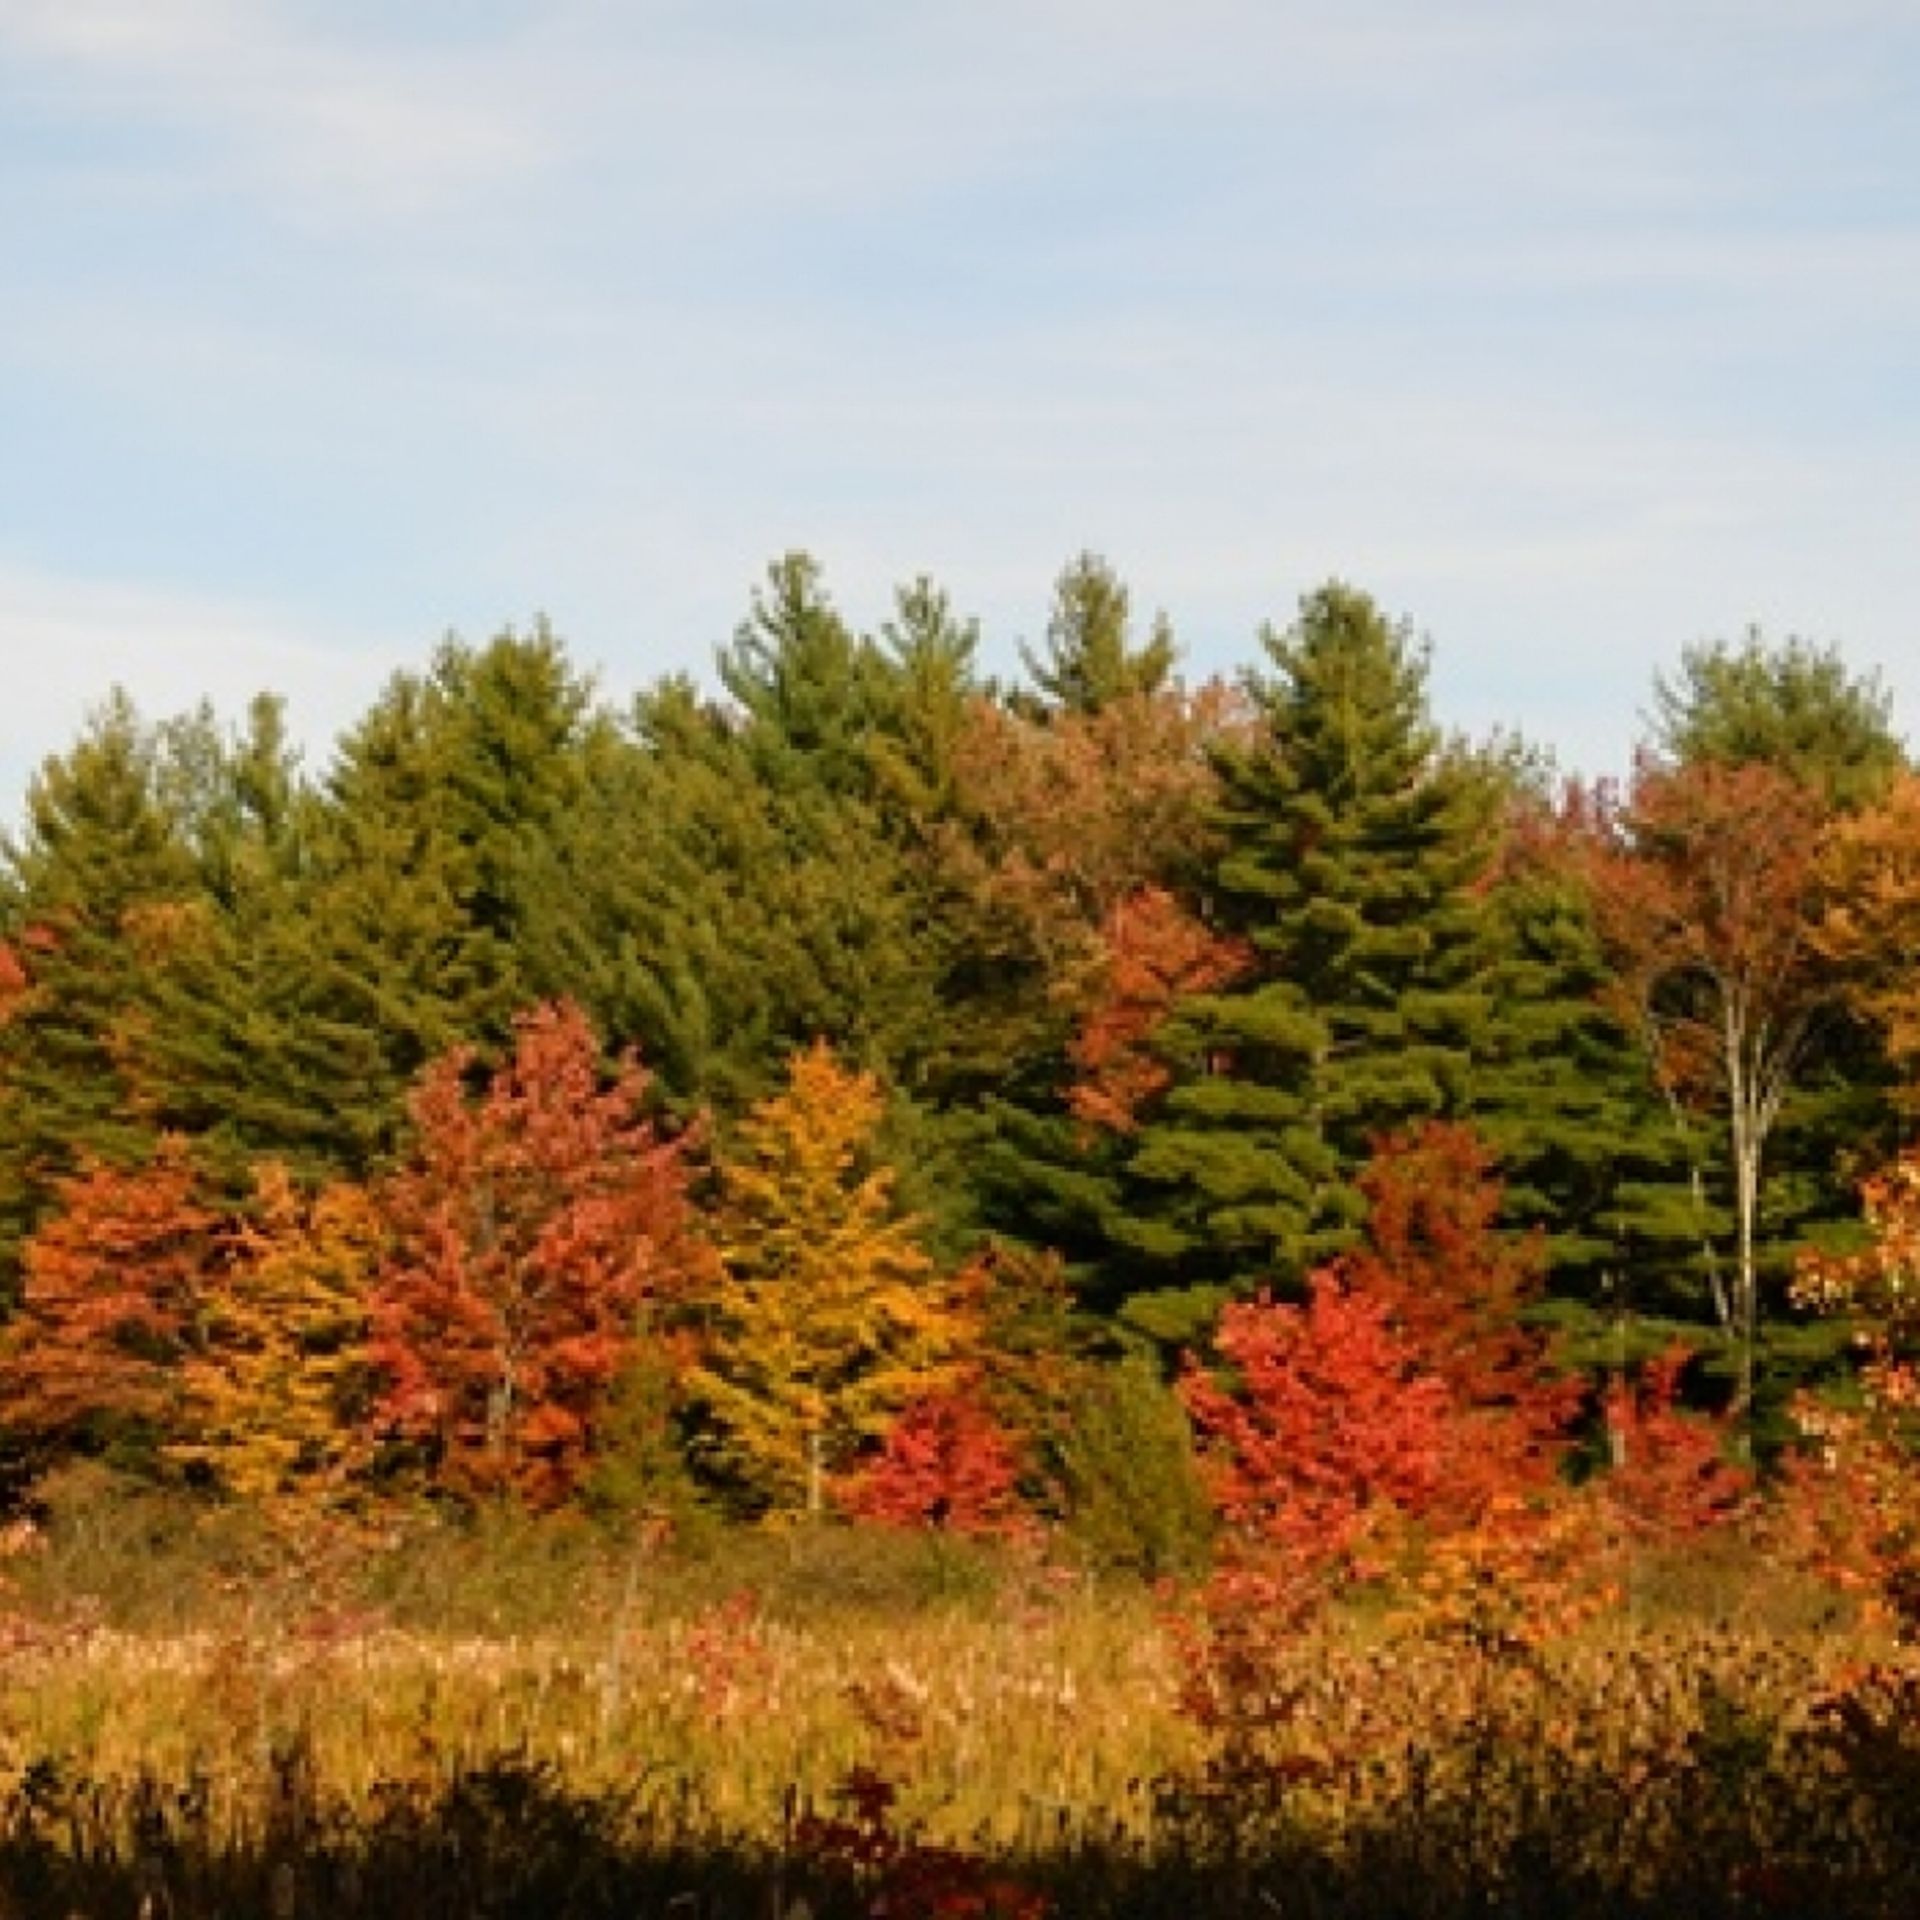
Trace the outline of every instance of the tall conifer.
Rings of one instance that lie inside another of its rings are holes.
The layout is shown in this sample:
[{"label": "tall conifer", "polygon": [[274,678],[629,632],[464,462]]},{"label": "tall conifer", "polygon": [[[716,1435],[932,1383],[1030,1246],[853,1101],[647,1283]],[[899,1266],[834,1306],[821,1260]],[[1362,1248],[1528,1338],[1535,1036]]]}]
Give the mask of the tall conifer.
[{"label": "tall conifer", "polygon": [[1136,1205],[1117,1230],[1122,1250],[1165,1278],[1247,1292],[1273,1278],[1290,1283],[1353,1242],[1365,1209],[1355,1178],[1377,1134],[1415,1119],[1461,1114],[1469,1106],[1472,1055],[1487,1021],[1471,890],[1491,856],[1487,784],[1442,747],[1428,714],[1425,657],[1405,628],[1386,619],[1366,595],[1334,583],[1305,598],[1294,627],[1262,635],[1272,670],[1249,683],[1262,723],[1248,743],[1219,750],[1221,854],[1201,889],[1215,931],[1244,944],[1251,963],[1228,985],[1185,1001],[1162,1033],[1172,1085],[1142,1125],[1128,1169]]}]

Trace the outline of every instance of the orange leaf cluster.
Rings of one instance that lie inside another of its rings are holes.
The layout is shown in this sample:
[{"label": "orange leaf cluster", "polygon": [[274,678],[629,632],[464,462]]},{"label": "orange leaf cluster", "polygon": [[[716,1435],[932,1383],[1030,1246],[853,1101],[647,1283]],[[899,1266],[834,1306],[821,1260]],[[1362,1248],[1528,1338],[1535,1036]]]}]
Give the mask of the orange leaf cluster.
[{"label": "orange leaf cluster", "polygon": [[1104,966],[1101,989],[1082,1020],[1069,1054],[1080,1075],[1068,1093],[1071,1112],[1086,1126],[1127,1134],[1137,1130],[1139,1109],[1168,1085],[1172,1075],[1149,1044],[1182,997],[1215,989],[1242,974],[1252,961],[1246,943],[1213,934],[1166,890],[1150,886],[1124,898],[1109,912],[1104,931]]},{"label": "orange leaf cluster", "polygon": [[184,1141],[169,1135],[144,1164],[121,1169],[94,1162],[58,1187],[58,1209],[26,1246],[23,1296],[0,1349],[0,1391],[9,1428],[40,1441],[71,1440],[163,1426],[178,1397],[178,1368],[216,1252],[216,1216],[198,1198],[198,1178]]},{"label": "orange leaf cluster", "polygon": [[387,1430],[424,1451],[445,1486],[469,1496],[511,1491],[535,1506],[562,1501],[582,1478],[611,1387],[635,1352],[642,1311],[679,1296],[710,1264],[690,1218],[686,1139],[665,1139],[646,1116],[648,1076],[630,1056],[603,1085],[594,1035],[577,1006],[540,1007],[517,1022],[514,1051],[477,1099],[468,1093],[471,1056],[457,1051],[427,1070],[411,1100],[415,1149],[381,1194],[390,1243],[372,1292],[370,1359],[384,1382],[377,1415]]},{"label": "orange leaf cluster", "polygon": [[950,1389],[917,1399],[894,1420],[876,1457],[844,1483],[837,1497],[842,1508],[854,1517],[894,1528],[930,1529],[977,1536],[1012,1535],[1026,1531],[1030,1523],[1019,1494],[1022,1449],[987,1404],[978,1372]]}]

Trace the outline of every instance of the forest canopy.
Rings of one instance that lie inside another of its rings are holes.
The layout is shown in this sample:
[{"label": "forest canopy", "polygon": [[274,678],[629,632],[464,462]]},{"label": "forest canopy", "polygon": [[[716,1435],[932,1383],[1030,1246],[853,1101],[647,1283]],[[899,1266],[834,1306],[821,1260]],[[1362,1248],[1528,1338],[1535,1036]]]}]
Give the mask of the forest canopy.
[{"label": "forest canopy", "polygon": [[[239,716],[146,717],[116,691],[38,772],[0,858],[0,1454],[15,1496],[75,1457],[273,1508],[413,1498],[675,1511],[692,1502],[760,1521],[839,1511],[995,1528],[1084,1523],[1145,1564],[1178,1550],[1179,1512],[1268,1515],[1297,1440],[1327,1396],[1384,1409],[1336,1449],[1425,1516],[1586,1470],[1648,1400],[1724,1423],[1729,1460],[1790,1453],[1810,1404],[1860,1398],[1855,1323],[1809,1302],[1807,1263],[1860,1257],[1919,1095],[1920,782],[1879,681],[1821,643],[1749,633],[1690,645],[1650,691],[1644,747],[1625,781],[1561,779],[1537,754],[1447,730],[1415,628],[1349,583],[1328,582],[1257,636],[1237,677],[1190,685],[1170,620],[1142,613],[1105,559],[1082,553],[1062,570],[1047,631],[1010,684],[983,672],[979,628],[930,580],[908,583],[875,633],[849,626],[810,556],[771,565],[706,689],[671,677],[615,704],[546,626],[443,646],[389,685],[312,771],[270,691]],[[1349,1544],[1372,1520],[1325,1484],[1265,1524]]]}]

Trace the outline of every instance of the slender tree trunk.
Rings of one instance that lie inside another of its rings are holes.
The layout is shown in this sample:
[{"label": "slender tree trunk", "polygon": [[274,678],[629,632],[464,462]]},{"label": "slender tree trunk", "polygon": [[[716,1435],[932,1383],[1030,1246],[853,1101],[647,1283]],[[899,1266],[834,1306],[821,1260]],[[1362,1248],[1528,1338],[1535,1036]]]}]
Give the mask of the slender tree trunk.
[{"label": "slender tree trunk", "polygon": [[1746,1055],[1747,1029],[1731,996],[1725,1018],[1730,1129],[1735,1181],[1737,1248],[1736,1299],[1736,1394],[1733,1408],[1742,1458],[1751,1459],[1758,1307],[1756,1241],[1764,1122],[1756,1104],[1755,1077]]}]

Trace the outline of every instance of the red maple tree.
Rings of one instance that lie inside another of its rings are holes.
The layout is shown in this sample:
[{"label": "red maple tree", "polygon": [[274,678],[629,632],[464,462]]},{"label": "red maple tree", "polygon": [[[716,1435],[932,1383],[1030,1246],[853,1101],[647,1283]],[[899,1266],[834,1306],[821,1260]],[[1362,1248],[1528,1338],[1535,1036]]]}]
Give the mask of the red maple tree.
[{"label": "red maple tree", "polygon": [[1729,1418],[1689,1412],[1680,1405],[1680,1385],[1694,1352],[1678,1342],[1642,1367],[1636,1379],[1616,1378],[1605,1398],[1606,1424],[1614,1462],[1602,1486],[1615,1519],[1631,1536],[1655,1542],[1673,1543],[1740,1516],[1751,1495],[1755,1479],[1751,1469],[1729,1458]]},{"label": "red maple tree", "polygon": [[1227,1522],[1249,1542],[1282,1548],[1297,1564],[1331,1567],[1350,1561],[1383,1521],[1425,1513],[1441,1490],[1448,1451],[1449,1400],[1446,1388],[1393,1329],[1385,1303],[1347,1288],[1330,1272],[1313,1275],[1305,1305],[1284,1304],[1266,1297],[1225,1307],[1214,1341],[1225,1375],[1191,1363],[1181,1381],[1181,1396],[1201,1436],[1203,1462],[1216,1505]]},{"label": "red maple tree", "polygon": [[8,1427],[40,1444],[93,1444],[134,1437],[157,1438],[178,1393],[178,1371],[198,1295],[219,1253],[218,1217],[198,1197],[199,1178],[182,1138],[166,1136],[145,1163],[126,1168],[91,1162],[57,1185],[57,1207],[24,1248],[22,1297],[0,1348],[0,1400]]},{"label": "red maple tree", "polygon": [[1332,1268],[1345,1287],[1378,1304],[1423,1371],[1442,1382],[1452,1410],[1439,1503],[1453,1519],[1469,1520],[1493,1501],[1538,1490],[1555,1478],[1582,1394],[1581,1382],[1553,1366],[1549,1340],[1523,1318],[1545,1285],[1545,1248],[1539,1236],[1504,1234],[1498,1224],[1502,1193],[1489,1147],[1471,1127],[1459,1123],[1429,1122],[1382,1141],[1358,1181],[1369,1206],[1365,1241]]},{"label": "red maple tree", "polygon": [[694,1233],[688,1203],[687,1138],[666,1138],[647,1116],[648,1074],[628,1055],[603,1082],[595,1036],[581,1009],[565,1002],[536,1008],[516,1022],[514,1051],[476,1099],[467,1090],[473,1055],[456,1049],[425,1071],[410,1101],[413,1153],[380,1192],[391,1247],[372,1290],[370,1359],[385,1383],[376,1408],[380,1428],[421,1448],[445,1488],[469,1496],[509,1493],[540,1507],[564,1500],[589,1465],[610,1388],[639,1349],[641,1316],[711,1270],[711,1256]]},{"label": "red maple tree", "polygon": [[1024,1531],[1031,1522],[1018,1493],[1023,1451],[988,1405],[982,1380],[977,1373],[951,1388],[916,1400],[894,1420],[876,1457],[845,1482],[838,1494],[839,1505],[854,1517],[892,1528],[926,1528],[979,1536],[1010,1535]]}]

